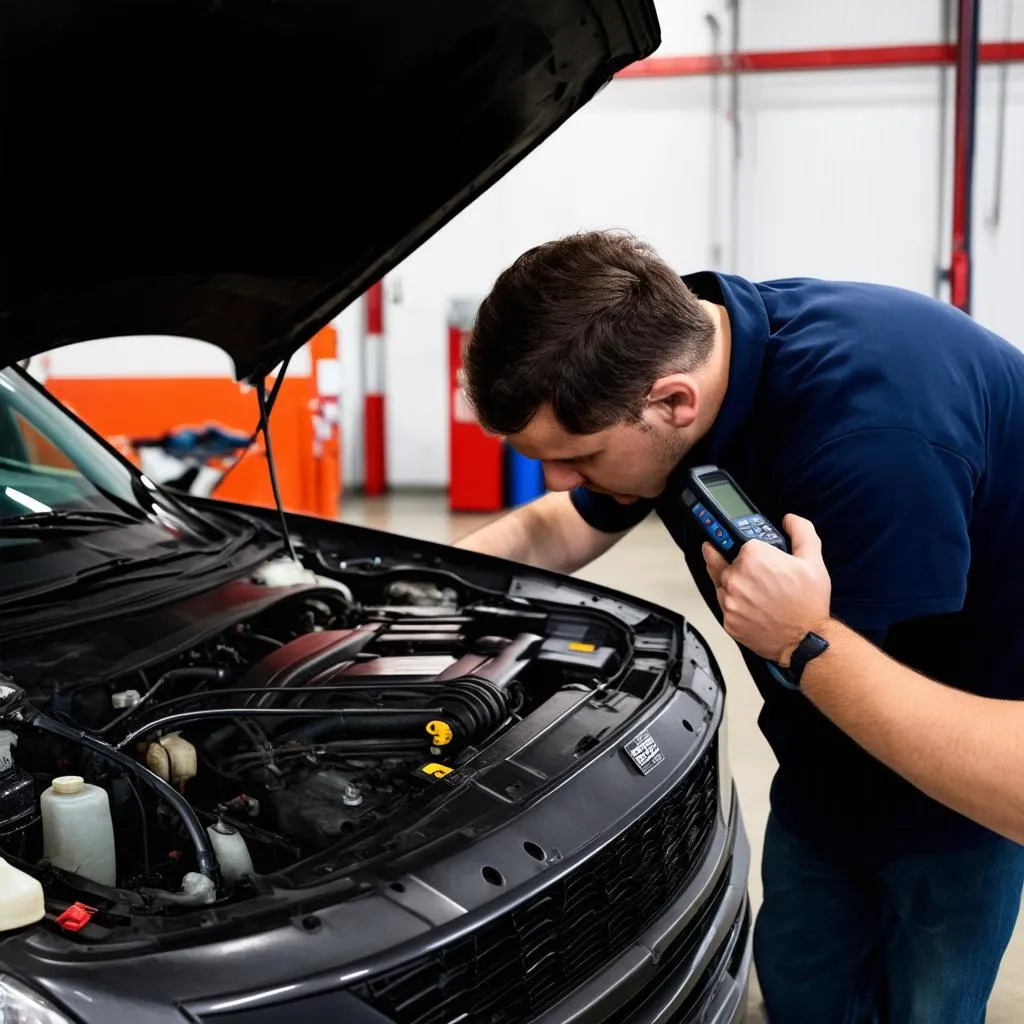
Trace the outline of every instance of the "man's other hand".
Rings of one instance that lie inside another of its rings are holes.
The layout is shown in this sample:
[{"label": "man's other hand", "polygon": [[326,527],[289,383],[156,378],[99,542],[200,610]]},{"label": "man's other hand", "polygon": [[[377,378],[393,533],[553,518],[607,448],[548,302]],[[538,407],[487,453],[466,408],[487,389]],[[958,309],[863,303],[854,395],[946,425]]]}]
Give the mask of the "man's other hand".
[{"label": "man's other hand", "polygon": [[791,555],[763,542],[751,541],[743,545],[737,559],[730,565],[708,542],[703,545],[703,555],[724,615],[723,627],[736,641],[759,655],[786,667],[792,653],[808,631],[816,631],[829,619],[831,581],[822,559],[820,541],[811,522],[789,514],[781,525],[790,538]]}]

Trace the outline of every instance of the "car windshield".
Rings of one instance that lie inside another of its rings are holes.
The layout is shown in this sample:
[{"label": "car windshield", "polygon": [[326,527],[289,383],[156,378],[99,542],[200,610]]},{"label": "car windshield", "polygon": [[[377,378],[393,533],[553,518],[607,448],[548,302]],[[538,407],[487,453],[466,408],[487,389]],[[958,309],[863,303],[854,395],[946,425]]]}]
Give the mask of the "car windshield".
[{"label": "car windshield", "polygon": [[0,521],[33,513],[43,513],[58,509],[124,511],[136,509],[140,518],[144,514],[135,495],[130,471],[99,442],[20,374],[9,369],[0,371]]},{"label": "car windshield", "polygon": [[[0,558],[5,568],[2,590],[32,562],[59,562],[46,572],[81,568],[80,564],[68,566],[68,559],[79,562],[84,549],[96,556],[118,554],[129,558],[144,557],[173,546],[223,537],[217,527],[194,516],[137,472],[56,403],[22,371],[0,368]],[[34,565],[29,575],[38,576],[42,566]]]}]

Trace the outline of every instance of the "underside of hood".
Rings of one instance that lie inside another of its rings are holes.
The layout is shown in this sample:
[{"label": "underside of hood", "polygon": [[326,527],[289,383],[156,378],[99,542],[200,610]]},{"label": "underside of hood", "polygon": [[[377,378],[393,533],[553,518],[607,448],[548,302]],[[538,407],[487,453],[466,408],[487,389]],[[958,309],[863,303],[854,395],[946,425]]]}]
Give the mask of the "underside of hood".
[{"label": "underside of hood", "polygon": [[212,341],[232,357],[239,380],[266,373],[531,151],[625,66],[650,54],[661,40],[652,0],[148,0],[10,0],[0,11],[0,366],[70,343],[104,337],[170,334]]}]

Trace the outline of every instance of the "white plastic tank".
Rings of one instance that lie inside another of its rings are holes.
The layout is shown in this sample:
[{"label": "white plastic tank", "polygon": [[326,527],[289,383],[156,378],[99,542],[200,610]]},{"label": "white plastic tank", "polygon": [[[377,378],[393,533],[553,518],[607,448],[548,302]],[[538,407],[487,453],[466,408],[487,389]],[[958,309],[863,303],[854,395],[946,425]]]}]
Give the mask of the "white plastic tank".
[{"label": "white plastic tank", "polygon": [[223,822],[219,822],[207,828],[224,882],[229,889],[234,887],[240,879],[253,872],[253,864],[244,837],[233,827]]},{"label": "white plastic tank", "polygon": [[113,886],[116,882],[116,860],[113,829],[108,794],[102,788],[86,783],[81,776],[62,776],[54,779],[50,787],[42,793],[40,800],[45,858],[55,867],[77,874],[101,884]]},{"label": "white plastic tank", "polygon": [[38,880],[0,858],[0,932],[15,930],[37,922],[45,916],[45,905],[43,889]]}]

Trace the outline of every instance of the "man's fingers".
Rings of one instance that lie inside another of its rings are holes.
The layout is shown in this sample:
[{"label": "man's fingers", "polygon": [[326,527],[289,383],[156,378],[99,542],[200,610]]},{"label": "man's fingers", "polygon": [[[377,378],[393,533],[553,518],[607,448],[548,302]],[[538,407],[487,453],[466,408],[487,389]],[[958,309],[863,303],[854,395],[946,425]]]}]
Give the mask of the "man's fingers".
[{"label": "man's fingers", "polygon": [[728,564],[720,553],[709,543],[705,542],[702,547],[702,553],[706,563],[708,571],[717,588],[721,586],[722,574],[728,566]]},{"label": "man's fingers", "polygon": [[790,514],[783,518],[783,528],[790,539],[791,549],[793,555],[799,558],[808,559],[816,559],[821,557],[821,542],[811,522],[801,517]]}]

